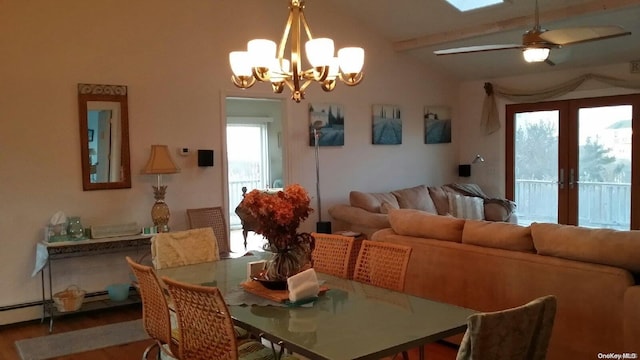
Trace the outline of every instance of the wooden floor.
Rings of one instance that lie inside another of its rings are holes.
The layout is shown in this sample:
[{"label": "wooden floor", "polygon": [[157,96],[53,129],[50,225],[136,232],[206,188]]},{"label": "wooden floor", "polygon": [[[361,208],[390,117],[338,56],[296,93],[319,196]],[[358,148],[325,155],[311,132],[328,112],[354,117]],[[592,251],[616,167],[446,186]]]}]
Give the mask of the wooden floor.
[{"label": "wooden floor", "polygon": [[[81,313],[57,318],[54,324],[54,333],[58,333],[142,318],[140,304],[115,308],[92,312]],[[21,360],[13,344],[17,340],[47,335],[48,331],[48,324],[41,324],[39,320],[18,324],[0,326],[0,360]],[[110,360],[114,359],[123,360],[138,360],[146,347],[151,344],[151,340],[117,346],[60,357],[53,359],[60,360]],[[456,356],[456,349],[449,346],[438,344],[429,344],[426,349],[426,358],[430,360],[453,360]],[[416,349],[409,353],[411,359],[418,359],[418,353]],[[402,359],[399,355],[396,359]]]}]

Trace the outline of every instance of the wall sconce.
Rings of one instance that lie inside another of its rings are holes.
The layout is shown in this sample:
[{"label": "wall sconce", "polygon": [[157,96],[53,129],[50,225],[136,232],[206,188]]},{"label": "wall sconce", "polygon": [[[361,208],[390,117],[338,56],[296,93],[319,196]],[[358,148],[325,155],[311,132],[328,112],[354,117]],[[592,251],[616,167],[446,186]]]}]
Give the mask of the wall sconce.
[{"label": "wall sconce", "polygon": [[481,155],[477,154],[470,164],[460,164],[458,167],[458,173],[459,177],[470,177],[471,175],[471,164],[475,164],[480,163],[485,161],[485,160]]}]

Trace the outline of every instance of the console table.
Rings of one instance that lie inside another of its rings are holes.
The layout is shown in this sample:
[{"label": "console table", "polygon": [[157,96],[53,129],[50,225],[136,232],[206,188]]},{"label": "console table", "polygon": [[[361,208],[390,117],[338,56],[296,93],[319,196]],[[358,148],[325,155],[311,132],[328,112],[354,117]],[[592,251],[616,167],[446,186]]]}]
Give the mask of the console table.
[{"label": "console table", "polygon": [[[52,265],[54,260],[76,257],[90,256],[129,250],[135,250],[144,249],[150,251],[150,246],[152,234],[139,234],[129,236],[115,237],[100,239],[91,239],[75,241],[53,242],[41,242],[37,244],[36,255],[36,264],[33,275],[40,271],[41,277],[42,309],[42,322],[48,313],[50,318],[49,325],[49,332],[52,332],[54,313],[65,314],[56,310],[53,303],[52,270]],[[48,268],[48,274],[49,298],[47,299],[45,293],[45,268]],[[111,306],[116,304],[103,304],[97,308]]]}]

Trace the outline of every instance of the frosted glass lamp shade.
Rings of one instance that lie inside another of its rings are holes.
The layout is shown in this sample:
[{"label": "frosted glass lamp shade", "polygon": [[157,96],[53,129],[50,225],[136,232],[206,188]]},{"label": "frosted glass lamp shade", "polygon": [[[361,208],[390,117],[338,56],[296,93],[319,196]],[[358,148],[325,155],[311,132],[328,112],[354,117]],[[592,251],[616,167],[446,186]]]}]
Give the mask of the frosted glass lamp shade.
[{"label": "frosted glass lamp shade", "polygon": [[524,50],[523,49],[523,54],[525,61],[530,62],[540,62],[545,61],[548,57],[550,50],[549,48],[528,48]]},{"label": "frosted glass lamp shade", "polygon": [[276,57],[276,43],[270,40],[262,39],[256,39],[249,41],[247,47],[250,59],[251,59],[253,67],[264,67],[268,68]]},{"label": "frosted glass lamp shade", "polygon": [[234,51],[229,53],[229,57],[230,65],[235,76],[252,76],[252,68],[249,53],[245,51]]},{"label": "frosted glass lamp shade", "polygon": [[364,62],[364,49],[359,47],[348,47],[338,50],[338,57],[341,69],[343,73],[357,73],[361,72]]},{"label": "frosted glass lamp shade", "polygon": [[318,67],[325,66],[329,65],[331,60],[334,56],[334,43],[332,39],[326,38],[316,38],[318,39],[313,39],[306,42],[305,45],[306,54],[309,62],[313,67]]}]

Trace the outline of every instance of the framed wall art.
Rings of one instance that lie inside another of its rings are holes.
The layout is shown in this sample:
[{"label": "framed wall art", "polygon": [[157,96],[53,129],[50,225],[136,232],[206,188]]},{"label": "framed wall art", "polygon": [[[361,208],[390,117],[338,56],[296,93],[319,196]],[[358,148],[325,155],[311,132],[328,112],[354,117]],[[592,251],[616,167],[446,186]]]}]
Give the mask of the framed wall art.
[{"label": "framed wall art", "polygon": [[319,146],[344,146],[344,113],[342,105],[336,104],[325,104],[313,103],[309,105],[309,146],[315,146],[314,128],[319,133],[318,138],[318,142]]},{"label": "framed wall art", "polygon": [[389,145],[393,145],[402,144],[402,124],[400,108],[396,105],[372,105],[372,144]]},{"label": "framed wall art", "polygon": [[451,143],[451,108],[447,106],[425,106],[424,111],[424,122],[425,144]]}]

